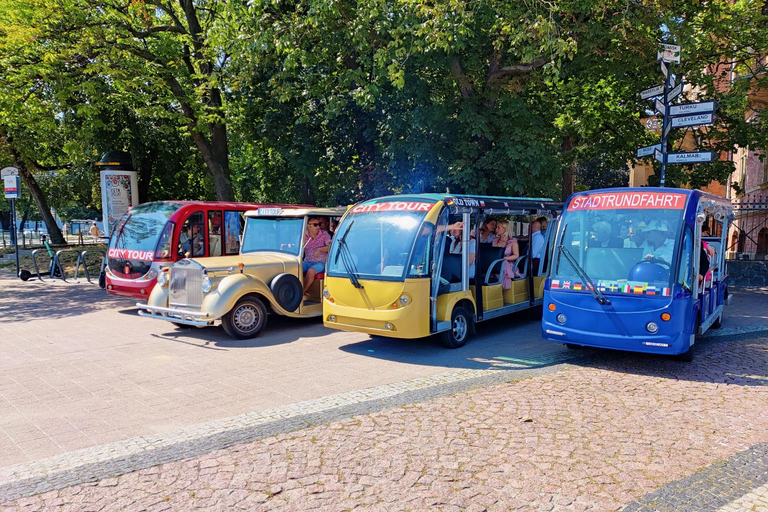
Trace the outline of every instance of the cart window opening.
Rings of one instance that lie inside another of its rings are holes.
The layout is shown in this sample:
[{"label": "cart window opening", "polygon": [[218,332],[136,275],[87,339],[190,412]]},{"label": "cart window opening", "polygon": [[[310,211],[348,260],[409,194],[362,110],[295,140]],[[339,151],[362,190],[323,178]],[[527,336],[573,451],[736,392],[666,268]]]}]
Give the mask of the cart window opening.
[{"label": "cart window opening", "polygon": [[221,236],[222,218],[221,211],[208,211],[208,231],[209,253],[210,256],[220,256],[222,253]]},{"label": "cart window opening", "polygon": [[[576,197],[581,200],[574,209],[570,204],[566,210],[560,223],[563,227],[558,235],[556,246],[561,245],[571,253],[578,264],[602,292],[631,293],[641,295],[669,295],[675,258],[676,243],[681,234],[682,212],[682,201],[679,207],[645,209],[637,207],[622,209],[599,208],[600,202],[596,201],[591,209],[582,197]],[[576,269],[556,249],[554,256],[551,286],[556,289],[586,290],[586,285],[582,281]],[[671,202],[664,198],[658,198],[660,206]]]},{"label": "cart window opening", "polygon": [[288,253],[297,256],[300,251],[304,219],[300,218],[280,218],[248,217],[246,221],[246,226],[243,236],[242,253],[249,253],[261,251],[272,251]]},{"label": "cart window opening", "polygon": [[[336,231],[336,238],[343,237],[345,244],[360,277],[395,279],[403,279],[406,274],[413,276],[429,276],[429,251],[432,229],[428,226],[421,226],[429,208],[396,210],[382,207],[379,212],[372,208],[363,209],[369,205],[361,205],[359,213],[350,213]],[[348,272],[339,256],[340,245],[334,241],[328,260],[328,274],[345,276]],[[413,203],[420,205],[429,203]]]},{"label": "cart window opening", "polygon": [[170,247],[169,235],[173,233],[173,223],[168,220],[180,206],[172,203],[148,203],[131,208],[122,218],[113,231],[107,254],[109,267],[112,272],[119,277],[135,279],[145,275],[150,270],[152,261],[158,251],[162,254],[166,244]]}]

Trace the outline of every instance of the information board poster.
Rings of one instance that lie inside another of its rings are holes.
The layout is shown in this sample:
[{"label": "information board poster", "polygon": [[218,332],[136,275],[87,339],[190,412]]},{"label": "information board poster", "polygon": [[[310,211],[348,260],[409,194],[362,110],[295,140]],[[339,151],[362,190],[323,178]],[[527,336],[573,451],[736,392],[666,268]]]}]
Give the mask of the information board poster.
[{"label": "information board poster", "polygon": [[110,231],[116,221],[130,208],[138,204],[138,189],[137,172],[133,171],[112,170],[100,171],[102,198],[103,224],[104,236],[110,236]]}]

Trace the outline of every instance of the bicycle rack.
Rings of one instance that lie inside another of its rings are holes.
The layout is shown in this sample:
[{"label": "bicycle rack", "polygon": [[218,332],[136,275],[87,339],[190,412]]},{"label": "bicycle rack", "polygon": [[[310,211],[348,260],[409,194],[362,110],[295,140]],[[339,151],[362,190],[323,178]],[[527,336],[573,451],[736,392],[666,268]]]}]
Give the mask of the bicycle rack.
[{"label": "bicycle rack", "polygon": [[[51,280],[56,279],[55,273],[57,265],[64,281],[64,273],[63,269],[58,261],[58,253],[51,259],[49,259],[50,272],[47,277]],[[42,277],[43,273],[41,273],[36,257],[39,253],[43,252],[47,254],[48,250],[43,248],[39,248],[41,249],[36,249],[31,252],[31,256],[32,260],[35,270],[35,274],[40,281],[45,281]]]},{"label": "bicycle rack", "polygon": [[97,253],[101,255],[101,262],[100,266],[99,275],[104,271],[106,264],[106,252],[102,250],[87,249],[79,253],[76,267],[74,275],[74,280],[77,281],[80,269],[81,263],[87,280],[91,284],[91,277],[88,269],[87,262],[86,258],[88,253]]},{"label": "bicycle rack", "polygon": [[68,282],[62,265],[60,261],[60,255],[64,253],[74,253],[78,254],[78,263],[80,259],[80,253],[75,249],[62,249],[57,251],[54,258],[54,264],[52,268],[51,274],[51,278],[54,278],[54,270],[58,265],[61,275],[61,281]]},{"label": "bicycle rack", "polygon": [[32,260],[35,270],[35,274],[40,281],[43,281],[37,261],[36,257],[38,253],[44,251],[48,252],[44,249],[36,249],[31,252],[31,256]]}]

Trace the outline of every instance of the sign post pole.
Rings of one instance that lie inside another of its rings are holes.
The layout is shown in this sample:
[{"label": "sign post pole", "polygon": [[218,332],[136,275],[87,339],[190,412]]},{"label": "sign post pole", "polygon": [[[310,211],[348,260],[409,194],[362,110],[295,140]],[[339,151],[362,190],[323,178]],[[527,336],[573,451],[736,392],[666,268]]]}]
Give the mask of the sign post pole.
[{"label": "sign post pole", "polygon": [[11,239],[14,245],[16,270],[16,275],[18,278],[20,272],[18,238],[16,228],[16,216],[15,199],[20,197],[21,189],[19,174],[19,170],[14,167],[5,167],[0,172],[0,176],[4,184],[5,198],[11,200]]},{"label": "sign post pole", "polygon": [[669,102],[666,101],[670,91],[670,77],[671,75],[668,64],[662,59],[660,59],[661,70],[665,76],[664,87],[664,108],[662,124],[661,155],[662,155],[661,164],[660,187],[665,187],[665,178],[667,147],[667,137],[668,131],[667,126],[670,122],[669,117]]},{"label": "sign post pole", "polygon": [[16,234],[16,217],[15,200],[13,197],[11,200],[11,230],[13,234],[15,255],[15,262],[16,276],[19,277],[20,272],[20,268],[19,251],[18,242]]}]

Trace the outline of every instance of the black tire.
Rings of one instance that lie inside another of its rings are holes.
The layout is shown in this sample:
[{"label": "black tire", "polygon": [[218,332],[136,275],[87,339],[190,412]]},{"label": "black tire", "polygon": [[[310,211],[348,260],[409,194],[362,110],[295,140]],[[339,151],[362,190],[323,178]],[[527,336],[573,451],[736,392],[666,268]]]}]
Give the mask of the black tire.
[{"label": "black tire", "polygon": [[[694,349],[695,345],[690,345],[688,350],[682,353],[675,356],[675,360],[683,362],[692,362],[694,358]],[[694,339],[697,334],[700,326],[700,320],[698,317],[698,315],[694,325]]]},{"label": "black tire", "polygon": [[105,289],[106,287],[106,273],[107,272],[103,271],[99,273],[98,284],[101,289]]},{"label": "black tire", "polygon": [[474,331],[474,327],[473,320],[463,306],[456,306],[453,310],[451,320],[451,328],[441,334],[443,343],[446,347],[454,349],[464,346],[468,338]]},{"label": "black tire", "polygon": [[303,300],[303,288],[301,283],[297,277],[293,275],[284,273],[275,277],[271,283],[270,288],[278,305],[287,311],[292,312],[296,310]]},{"label": "black tire", "polygon": [[52,261],[48,269],[48,275],[52,274],[51,273],[51,268],[53,271],[53,277],[57,278],[61,278],[62,276],[61,269],[59,265],[56,265],[54,268]]},{"label": "black tire", "polygon": [[32,276],[32,275],[29,271],[22,269],[19,274],[19,278],[23,281],[28,281]]},{"label": "black tire", "polygon": [[722,326],[722,312],[720,316],[711,324],[711,328],[716,329],[720,329]]},{"label": "black tire", "polygon": [[267,322],[267,310],[263,303],[260,299],[253,297],[244,297],[238,301],[235,305],[222,319],[222,325],[226,333],[231,337],[238,339],[248,339],[256,337],[263,329]]}]

